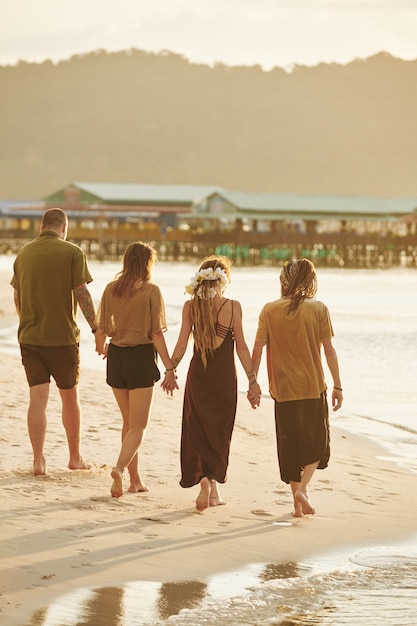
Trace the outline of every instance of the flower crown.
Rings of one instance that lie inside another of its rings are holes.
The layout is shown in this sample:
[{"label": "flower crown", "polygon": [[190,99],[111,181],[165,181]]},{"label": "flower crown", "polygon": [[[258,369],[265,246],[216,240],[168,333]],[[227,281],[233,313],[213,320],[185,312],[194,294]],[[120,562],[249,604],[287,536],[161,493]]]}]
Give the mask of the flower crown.
[{"label": "flower crown", "polygon": [[[196,293],[201,299],[206,297],[202,288],[202,283],[205,281],[220,281],[220,287],[223,292],[229,282],[229,279],[224,269],[218,267],[215,269],[210,267],[201,269],[191,278],[191,282],[185,287],[186,293],[193,295]],[[214,298],[217,292],[216,288],[212,287],[208,291],[208,297]]]}]

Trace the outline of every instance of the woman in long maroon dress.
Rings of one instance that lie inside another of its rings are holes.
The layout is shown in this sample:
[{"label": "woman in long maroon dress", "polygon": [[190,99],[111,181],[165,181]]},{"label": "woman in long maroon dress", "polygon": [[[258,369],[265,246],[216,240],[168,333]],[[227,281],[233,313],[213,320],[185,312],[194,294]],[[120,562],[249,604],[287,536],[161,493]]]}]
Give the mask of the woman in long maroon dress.
[{"label": "woman in long maroon dress", "polygon": [[225,257],[211,256],[204,260],[186,290],[192,298],[183,305],[181,330],[172,357],[174,368],[178,365],[186,350],[191,332],[194,340],[194,350],[188,371],[184,395],[181,442],[181,476],[180,485],[185,488],[200,485],[200,491],[196,501],[197,510],[202,511],[209,507],[226,504],[219,494],[217,484],[226,482],[230,446],[237,406],[237,381],[234,356],[234,347],[248,377],[250,402],[254,408],[258,405],[261,392],[254,373],[250,354],[243,334],[241,305],[238,301],[225,298],[223,293],[230,280],[230,260]]}]

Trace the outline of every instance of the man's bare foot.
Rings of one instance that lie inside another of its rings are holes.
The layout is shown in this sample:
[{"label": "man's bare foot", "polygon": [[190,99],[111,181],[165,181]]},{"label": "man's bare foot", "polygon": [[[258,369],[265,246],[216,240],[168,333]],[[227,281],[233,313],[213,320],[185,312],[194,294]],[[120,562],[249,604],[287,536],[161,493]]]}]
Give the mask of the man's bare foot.
[{"label": "man's bare foot", "polygon": [[203,477],[200,482],[200,492],[196,500],[196,507],[198,511],[202,512],[209,507],[209,501],[210,495],[211,481],[207,477]]},{"label": "man's bare foot", "polygon": [[131,493],[141,493],[148,492],[149,490],[147,486],[139,480],[140,481],[133,481],[131,480],[128,490]]},{"label": "man's bare foot", "polygon": [[117,467],[113,467],[111,472],[111,476],[113,479],[113,483],[111,487],[111,495],[115,498],[119,498],[123,496],[123,488],[122,477],[123,479],[122,473]]},{"label": "man's bare foot", "polygon": [[46,462],[44,457],[42,456],[41,458],[33,462],[33,473],[35,476],[44,475],[46,474]]},{"label": "man's bare foot", "polygon": [[80,456],[79,459],[75,460],[70,460],[68,466],[69,470],[87,470],[91,469],[92,465],[86,461]]},{"label": "man's bare foot", "polygon": [[224,505],[227,503],[218,495],[216,496],[210,496],[209,499],[209,506],[217,506]]},{"label": "man's bare foot", "polygon": [[315,510],[311,504],[308,495],[299,490],[295,493],[294,499],[301,505],[302,512],[304,516],[309,514],[313,515],[315,514]]}]

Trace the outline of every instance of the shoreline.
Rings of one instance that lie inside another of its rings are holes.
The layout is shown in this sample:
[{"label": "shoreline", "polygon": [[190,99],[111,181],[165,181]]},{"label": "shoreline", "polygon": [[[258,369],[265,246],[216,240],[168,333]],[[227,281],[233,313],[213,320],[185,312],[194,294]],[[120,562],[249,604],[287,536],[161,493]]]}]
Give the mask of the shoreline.
[{"label": "shoreline", "polygon": [[81,370],[80,396],[83,413],[82,454],[94,465],[90,471],[70,471],[65,467],[68,460],[66,441],[60,419],[60,399],[55,387],[51,385],[46,443],[47,475],[35,477],[31,474],[31,450],[25,423],[28,392],[23,368],[18,357],[5,356],[2,381],[0,388],[4,413],[0,467],[3,496],[1,505],[2,543],[0,613],[5,626],[21,626],[34,610],[44,607],[59,596],[79,588],[122,584],[133,581],[175,582],[201,579],[256,563],[300,562],[330,552],[410,540],[414,537],[417,505],[409,496],[415,489],[415,474],[382,458],[383,450],[376,443],[331,424],[331,457],[328,469],[317,471],[311,486],[311,496],[318,514],[298,519],[291,517],[292,501],[289,487],[280,482],[277,463],[272,400],[264,399],[260,408],[253,411],[243,394],[239,394],[236,424],[232,440],[228,481],[219,490],[227,505],[196,513],[194,503],[198,488],[182,489],[178,484],[182,389],[171,399],[156,385],[152,414],[140,455],[141,472],[150,490],[144,494],[126,494],[120,501],[110,497],[110,471],[119,449],[121,423],[112,393],[99,371]]}]

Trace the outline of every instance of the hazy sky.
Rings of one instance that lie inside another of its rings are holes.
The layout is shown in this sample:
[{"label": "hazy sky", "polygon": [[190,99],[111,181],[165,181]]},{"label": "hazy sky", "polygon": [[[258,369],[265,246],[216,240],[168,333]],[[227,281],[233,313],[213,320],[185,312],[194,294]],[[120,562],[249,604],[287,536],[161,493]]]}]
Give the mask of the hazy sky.
[{"label": "hazy sky", "polygon": [[184,55],[193,62],[211,64],[218,62],[230,65],[250,65],[259,64],[266,69],[276,66],[288,68],[293,64],[312,65],[322,62],[346,63],[356,58],[365,58],[383,50],[403,59],[417,59],[417,0],[115,0],[0,0],[0,65],[13,64],[20,59],[28,61],[61,60],[74,55],[101,49],[112,51],[134,48],[155,52],[166,50]]}]

